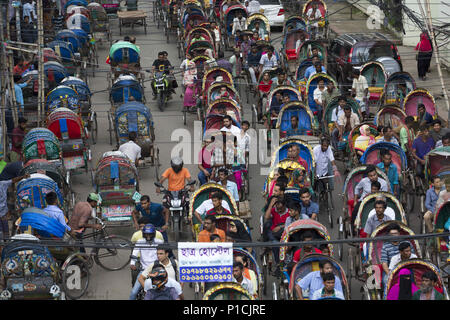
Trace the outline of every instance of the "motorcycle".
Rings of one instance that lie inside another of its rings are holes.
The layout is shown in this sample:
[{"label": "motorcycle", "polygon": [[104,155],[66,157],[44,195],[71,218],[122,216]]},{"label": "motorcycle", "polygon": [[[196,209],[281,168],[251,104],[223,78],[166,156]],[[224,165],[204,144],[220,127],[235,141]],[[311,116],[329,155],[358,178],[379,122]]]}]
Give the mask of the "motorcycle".
[{"label": "motorcycle", "polygon": [[161,189],[161,191],[164,195],[164,202],[168,202],[170,205],[169,209],[171,217],[172,225],[172,229],[174,233],[175,242],[179,242],[179,237],[182,225],[182,217],[186,222],[188,218],[189,206],[189,197],[188,190],[191,186],[195,184],[195,181],[192,181],[186,184],[185,188],[179,191],[169,191],[160,183],[155,181],[155,186]]},{"label": "motorcycle", "polygon": [[158,71],[154,73],[153,78],[152,85],[154,88],[156,93],[156,97],[158,102],[158,107],[160,111],[164,111],[165,107],[166,108],[170,93],[168,76],[165,72]]}]

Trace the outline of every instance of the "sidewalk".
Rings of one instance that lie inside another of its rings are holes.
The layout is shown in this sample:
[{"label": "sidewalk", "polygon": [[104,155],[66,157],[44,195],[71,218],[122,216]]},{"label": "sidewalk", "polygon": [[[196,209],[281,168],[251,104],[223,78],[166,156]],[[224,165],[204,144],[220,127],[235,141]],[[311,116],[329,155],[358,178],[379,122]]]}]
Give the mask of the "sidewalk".
[{"label": "sidewalk", "polygon": [[[431,72],[427,74],[427,80],[423,81],[418,78],[417,67],[417,63],[415,59],[415,52],[414,47],[406,46],[401,45],[402,41],[388,30],[368,30],[367,23],[368,16],[353,6],[351,13],[351,7],[347,2],[341,1],[332,1],[328,0],[327,2],[330,27],[330,34],[332,38],[342,34],[359,32],[368,33],[378,32],[383,34],[389,39],[396,44],[402,61],[403,71],[410,73],[414,78],[416,82],[416,86],[427,89],[434,96],[438,110],[439,116],[446,121],[448,121],[448,112],[442,91],[440,80],[438,75],[435,57],[432,58],[430,69]],[[442,73],[447,91],[447,94],[450,95],[450,73],[446,70],[442,68]]]}]

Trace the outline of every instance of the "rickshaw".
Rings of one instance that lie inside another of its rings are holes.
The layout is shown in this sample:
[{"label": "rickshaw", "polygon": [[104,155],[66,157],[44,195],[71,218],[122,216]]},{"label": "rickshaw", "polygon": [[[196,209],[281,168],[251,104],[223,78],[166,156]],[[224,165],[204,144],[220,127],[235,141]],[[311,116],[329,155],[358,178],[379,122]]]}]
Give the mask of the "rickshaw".
[{"label": "rickshaw", "polygon": [[327,6],[325,2],[320,0],[310,0],[304,4],[302,12],[304,17],[305,17],[305,20],[308,24],[313,22],[308,21],[306,15],[308,11],[312,6],[313,4],[317,4],[317,9],[321,12],[322,18],[318,21],[319,31],[319,37],[324,39],[328,39],[329,33],[329,26],[328,17]]},{"label": "rickshaw", "polygon": [[110,27],[109,19],[106,11],[104,7],[99,3],[95,2],[90,2],[87,7],[90,12],[91,20],[92,34],[97,41],[102,41],[104,35],[111,46],[112,42],[112,35]]},{"label": "rickshaw", "polygon": [[[329,101],[324,110],[323,119],[323,133],[328,135],[331,136],[333,131],[335,128],[335,124],[331,120],[333,116],[333,112],[335,112],[335,116],[337,117],[337,109],[340,97],[338,96]],[[350,106],[352,110],[355,114],[359,114],[359,110],[360,106],[356,100],[350,97],[346,97],[346,105]]]},{"label": "rickshaw", "polygon": [[382,99],[379,101],[384,104],[396,104],[401,107],[408,93],[416,89],[416,84],[413,77],[407,72],[395,72],[388,77],[385,84]]},{"label": "rickshaw", "polygon": [[204,40],[200,40],[193,43],[192,43],[187,46],[186,53],[194,57],[200,55],[200,56],[207,55],[206,50],[211,50],[213,55],[213,57],[217,57],[215,50],[213,41]]},{"label": "rickshaw", "polygon": [[318,49],[318,54],[321,59],[321,61],[323,65],[327,65],[327,45],[326,41],[320,40],[306,40],[300,44],[300,46],[297,50],[297,56],[298,62],[302,63],[306,60],[307,60],[311,61],[312,57],[312,49]]},{"label": "rickshaw", "polygon": [[90,166],[92,168],[92,159],[90,145],[87,143],[88,135],[82,122],[81,117],[69,109],[61,107],[51,112],[47,118],[47,128],[54,133],[59,140],[61,145],[63,162],[69,178],[71,172],[76,173],[81,169],[84,169],[87,174]]},{"label": "rickshaw", "polygon": [[421,288],[422,276],[426,271],[432,271],[436,276],[438,280],[435,289],[439,291],[443,295],[445,300],[449,300],[449,295],[444,283],[443,278],[440,271],[438,267],[431,263],[424,260],[418,259],[411,259],[406,261],[400,262],[391,272],[389,276],[387,284],[385,288],[383,296],[383,300],[386,300],[390,290],[395,284],[399,282],[399,272],[404,269],[410,270],[412,274],[412,278],[417,288]]},{"label": "rickshaw", "polygon": [[236,18],[238,13],[242,13],[243,18],[248,19],[248,14],[247,10],[245,6],[240,4],[230,6],[223,15],[223,19],[220,20],[222,24],[221,29],[225,43],[225,50],[232,48],[234,43],[234,39],[232,35],[232,27],[234,18]]},{"label": "rickshaw", "polygon": [[197,79],[203,79],[205,63],[211,58],[207,56],[197,56],[192,59],[193,60],[191,61],[195,63],[197,70]]},{"label": "rickshaw", "polygon": [[[210,86],[211,86],[217,81],[217,82],[225,82],[229,83],[233,86],[233,78],[231,74],[226,70],[222,68],[218,67],[213,67],[204,73],[202,81],[202,88],[203,98],[205,102],[207,99],[207,94]],[[218,78],[216,77],[221,77],[222,79],[218,81],[216,79]]]},{"label": "rickshaw", "polygon": [[396,132],[396,128],[404,126],[405,124],[406,113],[397,105],[393,104],[388,104],[390,105],[385,105],[381,107],[377,113],[374,118],[374,124],[377,126],[390,126]]},{"label": "rickshaw", "polygon": [[305,89],[300,91],[304,94],[304,101],[307,101],[308,106],[313,113],[318,119],[318,122],[321,122],[323,117],[321,115],[320,118],[317,115],[324,111],[322,107],[318,106],[314,99],[314,91],[318,86],[318,82],[323,79],[324,81],[325,88],[329,82],[333,82],[336,88],[338,88],[338,84],[332,77],[325,73],[316,73],[310,77],[307,81]]},{"label": "rickshaw", "polygon": [[287,184],[290,184],[292,180],[292,172],[296,170],[297,169],[306,169],[301,165],[299,163],[289,159],[284,159],[280,161],[275,165],[275,166],[271,168],[270,172],[267,176],[264,185],[264,196],[268,196],[270,193],[270,188],[274,179],[274,175],[276,170],[279,168],[281,168],[285,170],[285,174],[288,178],[289,179],[289,183]]},{"label": "rickshaw", "polygon": [[81,42],[76,33],[69,29],[64,29],[60,31],[55,35],[55,40],[57,40],[70,43],[74,53],[80,53],[81,49]]},{"label": "rickshaw", "polygon": [[71,87],[63,85],[59,85],[59,86],[55,88],[48,93],[46,97],[46,109],[47,113],[50,113],[61,107],[68,108],[76,113],[80,113],[80,101],[78,93]]},{"label": "rickshaw", "polygon": [[[340,280],[342,287],[344,296],[347,300],[351,300],[350,293],[351,287],[346,275],[344,269],[337,260],[329,256],[321,254],[310,254],[297,263],[292,269],[292,271],[289,275],[289,283],[288,296],[290,300],[296,300],[298,299],[295,288],[295,284],[311,272],[319,271],[319,261],[327,261],[332,263],[333,269],[333,274]],[[314,292],[309,292],[310,299],[313,293]]]},{"label": "rickshaw", "polygon": [[192,193],[189,203],[189,218],[192,222],[191,228],[192,226],[193,242],[197,241],[198,234],[200,231],[201,222],[195,217],[194,212],[203,202],[211,198],[213,193],[218,192],[222,195],[224,200],[229,204],[230,211],[233,216],[239,216],[239,211],[237,205],[233,197],[229,191],[221,185],[213,182],[209,182],[209,183],[202,185],[199,189]]},{"label": "rickshaw", "polygon": [[263,113],[266,115],[269,126],[275,128],[276,122],[278,121],[279,115],[275,116],[271,114],[270,110],[274,105],[274,101],[277,93],[280,93],[282,96],[286,94],[289,95],[290,102],[295,101],[302,101],[301,95],[299,91],[295,88],[290,86],[279,86],[272,90],[271,90],[267,100],[267,104],[264,106]]},{"label": "rickshaw", "polygon": [[[367,167],[366,165],[362,165],[357,167],[350,171],[346,178],[344,182],[343,190],[341,195],[343,199],[343,210],[342,215],[338,219],[339,230],[338,237],[340,239],[344,239],[356,237],[353,226],[351,223],[353,210],[356,205],[356,199],[355,190],[358,183],[364,178]],[[376,167],[376,171],[379,177],[383,179],[388,183],[389,180],[386,174],[380,168]],[[342,262],[343,252],[343,244],[339,244],[339,258]]]},{"label": "rickshaw", "polygon": [[171,33],[177,35],[177,40],[178,38],[179,22],[178,9],[178,5],[176,2],[172,5],[171,3],[167,8],[167,11],[165,17],[165,22],[164,29],[166,37],[166,42],[169,43]]},{"label": "rickshaw", "polygon": [[70,203],[75,204],[75,194],[72,190],[72,186],[67,182],[71,182],[67,178],[66,168],[62,165],[42,159],[36,159],[26,162],[19,175],[39,173],[43,174],[49,177],[56,182],[59,188],[63,195],[64,199],[64,203]]},{"label": "rickshaw", "polygon": [[[355,228],[359,237],[370,237],[374,234],[369,234],[365,233],[364,228],[368,219],[369,213],[373,210],[374,212],[374,204],[378,197],[384,197],[388,208],[392,208],[395,213],[395,221],[399,221],[406,225],[407,225],[406,214],[399,200],[391,194],[386,192],[380,192],[367,195],[361,202],[355,221]],[[361,277],[365,273],[364,266],[368,261],[367,246],[369,245],[365,243],[357,243],[356,248],[350,247],[348,251],[348,266],[349,270],[347,274],[352,276],[356,279]]]},{"label": "rickshaw", "polygon": [[263,287],[264,285],[261,271],[256,259],[255,256],[246,250],[238,247],[234,247],[236,248],[233,248],[233,257],[240,256],[244,257],[247,259],[248,263],[246,267],[250,270],[254,272],[255,276],[255,278],[251,280],[256,293],[256,298],[261,299],[262,299],[263,291]]},{"label": "rickshaw", "polygon": [[[202,8],[200,3],[196,1],[192,1],[189,3],[184,3],[181,15],[180,16],[182,19],[182,25],[183,29],[180,31],[184,38],[186,38],[186,36],[191,29],[199,25],[208,21],[207,17]],[[192,26],[190,22],[190,21],[192,21]]]},{"label": "rickshaw", "polygon": [[53,132],[45,128],[34,128],[29,131],[25,136],[22,145],[23,154],[25,163],[32,159],[45,159],[51,161],[61,161],[62,158],[60,142]]},{"label": "rickshaw", "polygon": [[143,84],[144,77],[141,72],[140,57],[140,48],[127,41],[118,41],[112,45],[109,52],[109,56],[111,68],[111,72],[107,74],[108,90],[113,83],[120,75],[131,74],[135,76],[137,80]]},{"label": "rickshaw", "polygon": [[[368,147],[361,158],[361,163],[367,165],[371,164],[373,165],[377,165],[382,162],[381,151],[384,150],[388,150],[392,157],[392,163],[396,165],[399,179],[399,186],[400,200],[404,208],[406,213],[412,213],[414,206],[414,200],[416,192],[415,189],[415,172],[409,169],[406,154],[400,146],[393,143],[385,142],[378,142]],[[409,223],[409,216],[406,217]]]},{"label": "rickshaw", "polygon": [[288,149],[292,145],[297,145],[300,149],[299,157],[303,159],[308,164],[308,168],[304,168],[309,172],[307,173],[314,172],[315,164],[313,150],[310,144],[306,142],[296,138],[288,138],[283,141],[277,149],[272,155],[270,168],[274,167],[278,163],[283,160],[287,158]]},{"label": "rickshaw", "polygon": [[[282,243],[295,242],[300,241],[302,234],[307,230],[313,232],[315,240],[323,240],[328,241],[330,240],[330,236],[325,226],[324,226],[318,221],[310,219],[300,219],[289,225],[283,232],[280,242]],[[291,272],[290,265],[292,265],[294,253],[301,248],[290,246],[280,246],[279,257],[280,263],[279,267],[282,273],[282,275],[278,288],[277,290],[275,283],[273,295],[274,299],[278,297],[281,300],[285,300],[289,299],[290,274]],[[330,257],[333,256],[333,244],[327,244]],[[301,261],[308,256],[307,256],[300,260]]]},{"label": "rickshaw", "polygon": [[362,75],[366,78],[369,88],[369,104],[377,104],[381,97],[386,83],[387,77],[383,64],[375,61],[371,61],[366,63],[366,64],[362,66],[360,71]]},{"label": "rickshaw", "polygon": [[[257,105],[253,104],[252,107],[252,127],[256,129],[256,122],[261,120],[264,114],[266,114],[266,113],[265,109],[268,103],[268,95],[270,95],[270,92],[263,95],[257,87],[255,91],[255,96],[253,97],[257,97]],[[264,73],[268,73],[270,79],[274,78],[278,73],[278,68],[272,68],[270,69],[266,69],[264,72],[259,74],[258,79],[258,86],[263,81]]]},{"label": "rickshaw", "polygon": [[52,179],[44,174],[38,173],[32,173],[30,178],[21,180],[17,185],[17,193],[16,197],[18,210],[21,212],[29,207],[35,207],[43,210],[47,205],[45,195],[53,191],[57,194],[57,205],[64,210],[66,217],[68,214],[68,210],[71,205],[64,201],[63,195],[56,182]]},{"label": "rickshaw", "polygon": [[132,75],[120,75],[114,82],[111,88],[110,93],[111,110],[114,112],[114,110],[117,106],[128,102],[135,101],[145,103],[145,97],[144,90],[142,86],[136,78]]},{"label": "rickshaw", "polygon": [[231,116],[233,120],[234,120],[239,123],[241,123],[241,109],[239,105],[234,101],[230,99],[224,98],[213,101],[211,104],[210,104],[205,113],[207,117],[212,114],[220,114],[219,110],[216,110],[220,108],[225,108],[225,113]]},{"label": "rickshaw", "polygon": [[417,120],[417,106],[421,103],[425,105],[426,111],[430,114],[435,118],[437,117],[437,109],[434,98],[428,90],[420,88],[417,88],[409,93],[404,100],[403,108],[405,112],[408,116],[414,116]]},{"label": "rickshaw", "polygon": [[[372,267],[367,269],[366,271],[369,277],[373,275],[375,276],[375,286],[368,286],[366,282],[363,285],[364,293],[366,300],[382,300],[382,279],[384,271],[383,272],[381,257],[381,252],[385,241],[379,240],[381,241],[371,242],[367,243],[368,249],[368,264]],[[409,235],[414,236],[415,234],[413,231],[400,221],[391,221],[393,220],[384,222],[373,231],[370,238],[383,237],[388,235],[389,227],[395,224],[400,227],[400,236]],[[413,239],[406,241],[410,242],[414,253],[421,259],[421,249],[418,241]],[[378,273],[373,269],[378,268]]]},{"label": "rickshaw", "polygon": [[301,88],[306,85],[305,75],[306,69],[312,66],[313,66],[312,61],[309,59],[305,59],[307,60],[303,60],[298,66],[295,74],[295,78],[297,82],[298,87]]},{"label": "rickshaw", "polygon": [[282,64],[286,70],[293,74],[294,73],[298,57],[298,48],[301,43],[309,39],[310,36],[306,30],[306,24],[302,18],[294,16],[289,18],[285,22],[283,30],[283,39],[281,45],[281,54]]},{"label": "rickshaw", "polygon": [[254,300],[253,296],[239,284],[234,282],[224,282],[213,287],[204,293],[203,300]]},{"label": "rickshaw", "polygon": [[[317,126],[314,120],[314,116],[309,108],[303,103],[299,101],[293,101],[283,106],[280,111],[276,125],[276,129],[280,129],[280,138],[283,138],[287,136],[290,130],[296,130],[295,135],[311,135],[317,132]],[[298,128],[291,128],[291,116],[297,116],[299,120]]]},{"label": "rickshaw", "polygon": [[88,6],[88,1],[86,0],[70,0],[66,2],[63,8],[63,12],[65,13],[69,11],[70,13],[71,8],[74,6],[80,6],[84,7]]},{"label": "rickshaw", "polygon": [[259,28],[264,32],[264,36],[260,38],[264,40],[269,40],[270,38],[270,24],[267,18],[264,14],[258,13],[252,13],[247,19],[246,23],[247,29],[253,31],[251,32],[256,31],[255,27],[258,22],[259,24]]},{"label": "rickshaw", "polygon": [[429,170],[425,170],[425,176],[427,181],[429,181],[431,177],[437,175],[443,180],[449,175],[450,167],[450,147],[440,147],[436,148],[428,153],[425,158],[426,162],[426,167]]},{"label": "rickshaw", "polygon": [[141,156],[144,158],[150,158],[145,164],[155,167],[155,177],[159,177],[159,149],[155,144],[154,121],[150,109],[142,103],[136,102],[127,102],[122,105],[113,113],[108,113],[110,138],[110,143],[112,146],[113,136],[113,131],[116,141],[116,148],[119,148],[120,145],[128,141],[129,132],[137,132],[137,143],[141,148]]},{"label": "rickshaw", "polygon": [[68,77],[62,80],[61,85],[67,86],[73,88],[77,92],[80,103],[81,116],[84,124],[88,131],[89,135],[92,140],[92,144],[95,144],[98,136],[98,127],[97,116],[96,112],[92,110],[92,105],[91,98],[92,94],[87,84],[82,80],[78,78],[74,77]]},{"label": "rickshaw", "polygon": [[[199,26],[191,29],[187,35],[186,35],[184,44],[183,45],[184,50],[186,50],[190,45],[191,44],[195,34],[198,33],[205,39],[203,40],[198,40],[194,41],[194,43],[197,41],[206,41],[210,43],[214,46],[214,39],[210,31],[204,27],[199,27]],[[213,50],[214,51],[215,47]]]},{"label": "rickshaw", "polygon": [[208,89],[206,104],[208,107],[212,103],[218,99],[216,98],[220,95],[220,91],[222,87],[225,87],[227,92],[227,98],[228,98],[235,101],[240,105],[240,99],[239,95],[237,91],[233,85],[227,82],[215,82],[215,83],[211,85]]},{"label": "rickshaw", "polygon": [[351,161],[356,167],[360,162],[360,158],[358,154],[357,155],[357,150],[360,151],[364,151],[359,149],[355,148],[355,143],[357,138],[361,135],[360,131],[360,127],[364,125],[368,125],[371,133],[371,136],[376,137],[378,134],[377,128],[372,124],[366,123],[361,123],[361,124],[355,127],[349,134],[347,141],[347,147],[349,150],[350,155],[351,153]]},{"label": "rickshaw", "polygon": [[109,226],[114,227],[133,226],[132,213],[135,207],[135,202],[134,197],[136,192],[139,192],[139,182],[136,168],[126,155],[119,151],[106,152],[99,161],[95,171],[94,182],[96,193],[100,195],[101,199],[97,216],[103,220]]},{"label": "rickshaw", "polygon": [[83,12],[75,13],[74,13],[69,16],[65,18],[65,22],[68,29],[76,28],[80,28],[84,30],[87,34],[91,33],[91,31],[90,18],[86,15],[89,15],[89,12],[85,7],[86,11],[84,15]]},{"label": "rickshaw", "polygon": [[47,44],[47,47],[51,48],[61,58],[62,64],[66,69],[69,75],[73,76],[77,71],[77,70],[80,65],[80,55],[74,51],[74,49],[71,43],[59,40],[55,40]]},{"label": "rickshaw", "polygon": [[48,86],[50,90],[58,86],[61,81],[65,78],[69,76],[69,72],[68,72],[67,68],[60,63],[55,61],[49,61],[45,63],[44,64],[44,72],[48,81]]},{"label": "rickshaw", "polygon": [[[447,261],[448,263],[449,251],[448,247],[449,243],[448,236],[435,237],[437,238],[426,239],[424,242],[424,248],[425,256],[431,258],[431,260],[435,265],[442,268]],[[434,229],[433,233],[441,233],[445,231],[444,227],[450,217],[450,202],[447,201],[437,208],[433,225]]]}]

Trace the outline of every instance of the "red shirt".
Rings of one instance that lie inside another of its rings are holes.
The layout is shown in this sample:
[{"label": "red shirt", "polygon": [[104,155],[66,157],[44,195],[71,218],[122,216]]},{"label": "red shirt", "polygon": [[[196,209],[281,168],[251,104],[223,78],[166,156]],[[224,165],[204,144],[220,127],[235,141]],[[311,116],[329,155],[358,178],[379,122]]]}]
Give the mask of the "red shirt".
[{"label": "red shirt", "polygon": [[307,172],[308,172],[308,165],[306,161],[304,159],[299,156],[297,161],[300,165],[304,167]]},{"label": "red shirt", "polygon": [[203,167],[203,168],[207,169],[211,168],[211,164],[212,150],[210,151],[205,148],[208,146],[204,146],[200,152],[199,155],[199,163],[201,163]]},{"label": "red shirt", "polygon": [[272,219],[272,223],[271,230],[273,230],[276,226],[280,224],[284,224],[287,218],[288,216],[289,218],[289,209],[286,209],[284,213],[281,214],[277,212],[275,207],[273,207],[271,211]]},{"label": "red shirt", "polygon": [[[213,209],[208,210],[206,214],[207,216],[210,215],[215,215],[220,213],[217,213],[215,209],[215,208],[211,208]],[[231,214],[230,211],[222,207],[223,212],[221,213],[220,214],[225,215],[229,215]]]},{"label": "red shirt", "polygon": [[[300,254],[301,256],[302,247],[301,249],[297,250],[294,255],[293,259],[293,263],[294,261],[295,263],[299,261],[300,259]],[[317,253],[320,254],[322,253],[321,250],[314,248],[313,249],[313,253]]]},{"label": "red shirt", "polygon": [[258,88],[261,91],[265,93],[268,93],[270,90],[273,82],[271,79],[268,84],[263,83],[265,82],[260,82]]},{"label": "red shirt", "polygon": [[22,129],[21,127],[17,127],[13,129],[12,134],[12,151],[14,151],[19,154],[22,155],[22,143],[24,139],[25,133]]}]

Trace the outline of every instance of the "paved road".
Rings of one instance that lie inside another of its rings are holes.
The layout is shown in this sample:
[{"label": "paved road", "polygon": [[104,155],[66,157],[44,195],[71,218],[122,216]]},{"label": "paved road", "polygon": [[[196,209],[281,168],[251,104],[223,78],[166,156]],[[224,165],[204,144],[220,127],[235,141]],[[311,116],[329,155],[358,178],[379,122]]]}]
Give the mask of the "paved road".
[{"label": "paved road", "polygon": [[[193,135],[195,115],[188,115],[187,127],[183,125],[181,112],[182,104],[179,90],[163,113],[159,111],[156,105],[151,99],[151,89],[147,81],[145,91],[147,101],[153,115],[155,124],[156,143],[160,151],[161,172],[170,165],[170,152],[177,142],[171,141],[171,136],[175,129],[184,129],[188,130],[181,136],[185,139]],[[92,147],[94,166],[103,153],[112,149],[109,143],[107,112],[110,107],[108,97],[106,77],[110,67],[105,62],[110,47],[107,43],[99,44],[99,60],[100,66],[94,77],[90,76],[89,85],[92,91],[96,92],[93,98],[94,109],[98,116],[99,134],[97,144]],[[158,52],[164,50],[169,53],[169,59],[174,66],[179,66],[181,62],[177,57],[176,45],[173,36],[171,43],[167,44],[162,30],[157,28],[152,20],[150,5],[144,5],[143,9],[149,12],[149,22],[148,35],[144,34],[143,28],[138,27],[133,31],[125,29],[120,37],[117,20],[112,22],[113,40],[119,39],[125,35],[133,35],[137,37],[137,44],[141,49],[141,64],[144,69],[149,69]],[[90,286],[87,293],[82,299],[127,299],[131,288],[131,277],[129,268],[114,272],[106,271],[96,265],[92,269]],[[259,218],[264,201],[261,196],[261,192],[265,177],[259,174],[259,165],[250,165],[251,185],[250,203],[253,215],[250,225],[252,229],[253,240],[259,239]],[[162,197],[154,192],[155,173],[153,169],[144,169],[139,171],[139,178],[141,193],[150,195],[152,201],[161,202]],[[91,190],[89,175],[80,175],[73,178],[78,201],[85,201],[86,197]],[[342,211],[342,203],[340,195],[342,188],[342,183],[337,183],[337,188],[333,195],[335,202],[335,219]],[[352,280],[352,299],[361,299],[359,291],[361,283]],[[117,233],[130,237],[134,230],[111,230],[112,233]],[[418,221],[417,216],[413,214],[411,221],[413,230],[418,232]],[[186,285],[185,293],[186,299],[194,299],[193,290]],[[250,120],[250,105],[244,104],[244,119]],[[187,166],[193,176],[197,176],[198,170],[195,164]],[[280,32],[273,34],[272,38],[277,39],[275,47],[280,48]],[[325,226],[329,227],[325,213],[321,213],[319,219]],[[337,227],[331,230],[332,239],[337,239]],[[191,237],[190,233],[182,235],[182,240],[189,241]],[[347,268],[347,260],[344,255],[343,267]],[[269,295],[263,299],[271,299],[270,290]],[[192,160],[197,155],[192,151]],[[230,51],[225,54],[230,55]],[[348,250],[345,245],[344,250]],[[342,168],[341,164],[337,165]]]}]

